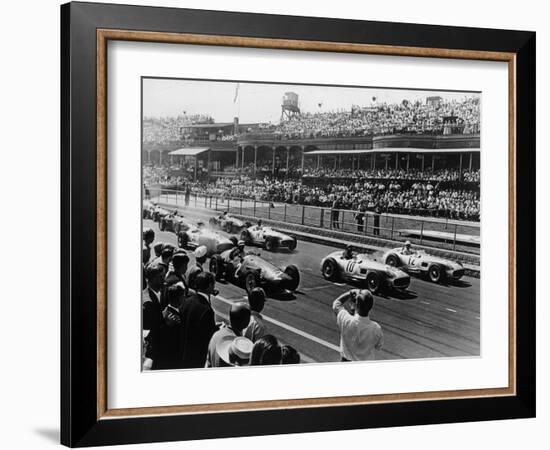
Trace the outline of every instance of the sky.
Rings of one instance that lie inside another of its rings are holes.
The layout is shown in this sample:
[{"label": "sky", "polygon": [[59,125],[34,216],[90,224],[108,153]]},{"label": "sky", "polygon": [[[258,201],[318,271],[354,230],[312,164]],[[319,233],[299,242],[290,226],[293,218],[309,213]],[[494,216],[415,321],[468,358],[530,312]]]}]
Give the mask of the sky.
[{"label": "sky", "polygon": [[[316,86],[239,82],[162,79],[153,79],[145,78],[143,82],[143,116],[148,117],[164,117],[181,115],[184,111],[188,114],[206,114],[212,116],[216,122],[232,122],[234,117],[238,116],[241,123],[269,122],[278,123],[281,115],[281,100],[286,91],[298,93],[301,110],[305,112],[325,112],[341,109],[350,110],[352,105],[371,106],[375,96],[377,103],[397,103],[405,99],[410,101],[423,100],[428,96],[438,95],[449,100],[475,96],[479,98],[480,94],[459,92],[408,90],[380,88]],[[240,86],[236,97],[237,84]]]}]

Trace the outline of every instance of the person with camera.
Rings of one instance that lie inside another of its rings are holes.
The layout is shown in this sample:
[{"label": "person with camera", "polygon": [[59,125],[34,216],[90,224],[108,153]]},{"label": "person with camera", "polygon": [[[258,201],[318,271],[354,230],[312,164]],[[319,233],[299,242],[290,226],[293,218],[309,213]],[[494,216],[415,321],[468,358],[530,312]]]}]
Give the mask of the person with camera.
[{"label": "person with camera", "polygon": [[[374,304],[374,300],[372,294],[367,290],[352,289],[338,297],[333,303],[333,310],[336,315],[336,320],[340,335],[340,349],[342,361],[360,361],[376,359],[376,352],[382,348],[383,342],[383,334],[381,326],[376,322],[369,318],[369,314]],[[351,309],[355,312],[349,312],[344,305],[348,300],[352,302]]]}]

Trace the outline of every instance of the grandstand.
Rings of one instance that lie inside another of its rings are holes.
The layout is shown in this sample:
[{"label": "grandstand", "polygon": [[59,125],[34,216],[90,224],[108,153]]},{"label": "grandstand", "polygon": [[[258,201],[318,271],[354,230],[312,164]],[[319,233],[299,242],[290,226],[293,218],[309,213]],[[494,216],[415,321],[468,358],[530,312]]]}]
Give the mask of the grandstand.
[{"label": "grandstand", "polygon": [[448,102],[437,96],[426,97],[425,101],[378,104],[365,107],[354,105],[351,109],[332,112],[306,112],[299,108],[297,95],[288,91],[283,98],[281,119],[278,124],[252,123],[240,124],[238,118],[231,122],[215,122],[211,116],[144,119],[143,157],[147,167],[144,177],[145,183],[180,188],[191,188],[198,194],[222,195],[229,190],[235,196],[258,200],[268,200],[324,206],[331,206],[338,199],[341,207],[353,209],[377,207],[386,212],[426,215],[463,220],[479,221],[480,117],[479,97],[474,96]]}]

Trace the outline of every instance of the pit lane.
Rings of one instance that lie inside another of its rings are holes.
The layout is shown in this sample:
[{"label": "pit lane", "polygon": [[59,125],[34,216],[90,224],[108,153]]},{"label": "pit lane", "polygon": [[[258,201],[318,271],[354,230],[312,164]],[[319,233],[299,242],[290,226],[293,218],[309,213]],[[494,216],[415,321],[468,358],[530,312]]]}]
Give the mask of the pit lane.
[{"label": "pit lane", "polygon": [[[480,352],[480,300],[479,279],[466,277],[454,285],[439,285],[412,276],[410,285],[405,295],[376,296],[371,318],[381,325],[384,333],[384,346],[377,354],[377,359],[429,358],[462,356],[478,356]],[[281,268],[289,264],[296,264],[300,270],[301,280],[300,287],[293,297],[269,297],[262,314],[269,332],[286,344],[294,346],[301,354],[304,362],[339,362],[339,336],[331,306],[335,298],[352,287],[342,283],[335,284],[324,280],[320,272],[320,263],[323,257],[334,251],[334,247],[317,243],[299,241],[295,252],[284,250],[269,252],[257,247],[246,247]],[[212,302],[217,315],[226,320],[231,303],[247,299],[244,288],[221,282],[216,285],[220,293]],[[171,232],[161,232],[157,224],[150,220],[143,220],[143,226],[152,228],[155,232],[155,240],[177,245],[176,235]],[[208,223],[208,217],[214,215],[202,210],[185,209],[181,211],[190,221]],[[191,263],[195,260],[190,252]]]}]

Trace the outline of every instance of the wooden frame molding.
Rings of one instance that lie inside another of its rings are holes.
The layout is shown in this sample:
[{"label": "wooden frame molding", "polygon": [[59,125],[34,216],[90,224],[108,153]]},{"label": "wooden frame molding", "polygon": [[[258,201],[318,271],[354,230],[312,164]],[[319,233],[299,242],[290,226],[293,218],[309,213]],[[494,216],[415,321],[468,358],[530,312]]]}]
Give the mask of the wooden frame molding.
[{"label": "wooden frame molding", "polygon": [[[348,405],[470,398],[508,396],[516,394],[516,240],[516,103],[516,57],[514,53],[500,52],[395,46],[277,39],[249,38],[245,37],[98,29],[97,36],[97,240],[97,418],[102,419],[138,416],[210,413]],[[107,97],[107,44],[109,40],[224,46],[313,51],[358,53],[401,56],[485,60],[508,62],[509,80],[509,235],[509,371],[509,386],[502,388],[373,395],[226,403],[119,409],[109,409],[107,402],[107,260]]]}]

